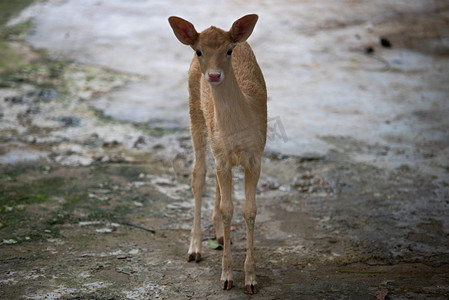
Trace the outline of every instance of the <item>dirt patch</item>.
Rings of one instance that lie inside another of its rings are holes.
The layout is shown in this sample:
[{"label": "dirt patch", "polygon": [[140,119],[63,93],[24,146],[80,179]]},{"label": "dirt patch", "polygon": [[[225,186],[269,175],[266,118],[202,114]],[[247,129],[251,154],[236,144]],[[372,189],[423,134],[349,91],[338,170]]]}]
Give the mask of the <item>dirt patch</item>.
[{"label": "dirt patch", "polygon": [[[221,291],[218,287],[221,252],[209,249],[205,239],[203,261],[198,264],[185,262],[192,212],[190,191],[172,175],[172,181],[161,184],[168,174],[161,173],[164,161],[148,159],[148,164],[104,164],[100,166],[73,168],[57,168],[42,176],[40,170],[24,168],[15,178],[21,181],[2,185],[7,193],[12,186],[24,187],[38,180],[42,197],[38,203],[25,204],[23,210],[1,213],[4,226],[1,230],[2,289],[7,298],[88,298],[107,299],[181,297],[219,299],[225,296],[242,297],[244,286],[245,228],[242,216],[241,186],[237,185],[232,236],[236,287],[229,292]],[[412,171],[381,171],[370,166],[326,159],[306,162],[299,158],[290,157],[274,162],[266,161],[258,195],[259,214],[257,219],[256,242],[258,277],[262,290],[253,298],[260,299],[300,297],[345,298],[371,298],[387,287],[391,297],[444,299],[448,291],[448,228],[444,216],[448,203],[442,198],[427,199],[424,195],[444,193],[448,185],[441,185],[433,178],[415,178]],[[309,178],[311,183],[285,181],[269,174],[271,166],[295,173],[298,178]],[[209,209],[203,219],[205,238],[213,238]],[[177,199],[160,192],[160,187],[178,189]],[[205,196],[206,207],[211,207],[214,194],[207,192]],[[266,188],[273,178],[277,178],[278,187]],[[46,192],[44,181],[53,183]],[[209,182],[207,190],[213,189],[213,182]]]}]

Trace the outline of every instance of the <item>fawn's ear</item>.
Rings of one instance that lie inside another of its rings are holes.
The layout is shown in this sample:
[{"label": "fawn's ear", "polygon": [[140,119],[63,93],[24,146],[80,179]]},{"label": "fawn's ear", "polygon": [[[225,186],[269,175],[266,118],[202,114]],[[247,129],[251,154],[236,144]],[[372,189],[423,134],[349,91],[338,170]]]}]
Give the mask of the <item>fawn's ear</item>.
[{"label": "fawn's ear", "polygon": [[234,22],[230,30],[231,38],[234,43],[243,42],[247,40],[253,31],[258,19],[258,16],[255,14],[251,14],[243,17]]},{"label": "fawn's ear", "polygon": [[193,25],[189,22],[183,19],[178,17],[173,16],[168,18],[168,20],[178,40],[183,44],[193,46],[196,42],[198,38],[198,34]]}]

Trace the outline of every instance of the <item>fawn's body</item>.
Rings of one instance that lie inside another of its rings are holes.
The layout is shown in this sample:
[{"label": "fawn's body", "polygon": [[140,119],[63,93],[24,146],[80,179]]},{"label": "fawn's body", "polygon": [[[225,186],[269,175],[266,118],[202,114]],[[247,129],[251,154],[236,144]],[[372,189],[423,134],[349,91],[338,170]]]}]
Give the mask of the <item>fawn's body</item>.
[{"label": "fawn's body", "polygon": [[247,291],[251,294],[256,293],[255,266],[253,248],[254,225],[257,211],[255,201],[256,189],[260,174],[261,158],[266,143],[267,111],[267,93],[264,79],[251,48],[246,42],[254,27],[257,20],[257,15],[248,15],[236,21],[228,33],[213,26],[198,34],[191,23],[176,17],[171,17],[169,21],[176,35],[181,42],[191,46],[196,52],[190,67],[188,80],[189,92],[189,108],[191,123],[191,131],[195,155],[192,176],[192,186],[195,202],[194,223],[188,257],[188,261],[201,259],[201,212],[202,194],[206,172],[206,147],[209,139],[215,161],[216,187],[216,197],[213,215],[213,222],[218,241],[224,243],[221,283],[222,289],[230,289],[232,285],[232,267],[230,227],[233,214],[232,191],[232,167],[242,165],[245,171],[245,195],[244,214],[247,230],[247,254],[245,262],[245,282]]}]

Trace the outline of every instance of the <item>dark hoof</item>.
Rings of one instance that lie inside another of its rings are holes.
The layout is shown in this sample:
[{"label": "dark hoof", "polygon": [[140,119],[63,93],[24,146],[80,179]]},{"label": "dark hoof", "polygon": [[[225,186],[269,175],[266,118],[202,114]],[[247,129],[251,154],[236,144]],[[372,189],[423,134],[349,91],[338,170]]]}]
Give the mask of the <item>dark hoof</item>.
[{"label": "dark hoof", "polygon": [[221,282],[221,286],[223,290],[229,290],[231,289],[233,285],[233,281],[231,279],[230,281],[226,280],[224,281],[223,279]]},{"label": "dark hoof", "polygon": [[[217,241],[220,245],[224,245],[224,237],[220,237],[216,239]],[[232,245],[233,244],[232,241],[232,239],[230,244]]]},{"label": "dark hoof", "polygon": [[257,293],[257,285],[252,285],[253,284],[249,285],[246,285],[246,290],[248,294],[252,295]]},{"label": "dark hoof", "polygon": [[201,254],[199,253],[190,253],[192,254],[188,254],[187,261],[189,262],[194,261],[198,262],[197,263],[201,261]]}]

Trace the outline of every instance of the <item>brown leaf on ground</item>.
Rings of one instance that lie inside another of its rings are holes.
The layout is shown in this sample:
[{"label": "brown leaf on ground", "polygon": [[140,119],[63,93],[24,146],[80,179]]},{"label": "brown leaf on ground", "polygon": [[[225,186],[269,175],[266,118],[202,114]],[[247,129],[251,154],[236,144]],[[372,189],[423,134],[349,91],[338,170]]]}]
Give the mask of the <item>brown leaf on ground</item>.
[{"label": "brown leaf on ground", "polygon": [[381,300],[385,300],[385,298],[388,294],[388,289],[386,289],[382,290],[379,294],[376,295],[376,299]]}]

